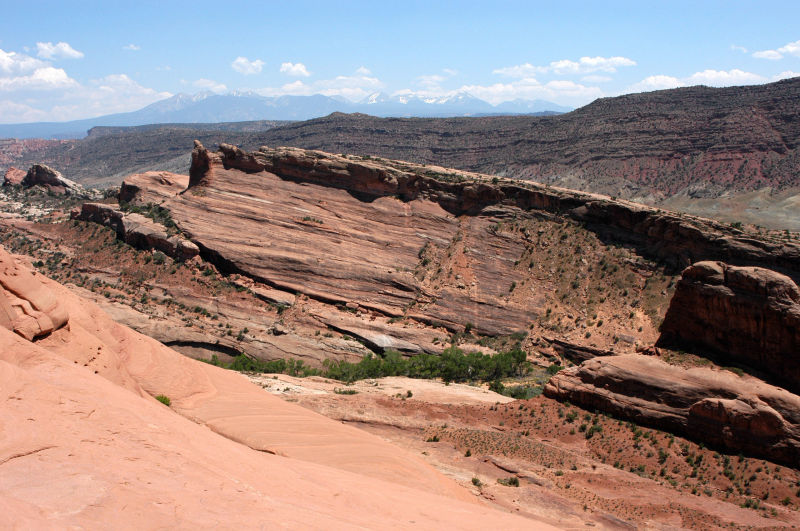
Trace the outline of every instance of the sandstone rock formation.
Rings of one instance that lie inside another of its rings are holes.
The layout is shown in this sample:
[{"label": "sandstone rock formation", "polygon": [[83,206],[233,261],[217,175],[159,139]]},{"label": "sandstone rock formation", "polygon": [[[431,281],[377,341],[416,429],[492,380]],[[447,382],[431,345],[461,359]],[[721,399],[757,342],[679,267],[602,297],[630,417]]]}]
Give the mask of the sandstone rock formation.
[{"label": "sandstone rock formation", "polygon": [[793,277],[800,277],[800,244],[780,243],[744,236],[741,232],[711,220],[664,211],[651,207],[601,196],[529,183],[495,179],[490,176],[395,161],[356,159],[297,148],[262,148],[253,152],[246,152],[234,146],[222,144],[218,153],[212,153],[195,144],[189,187],[204,182],[216,185],[213,177],[204,175],[214,168],[234,169],[250,173],[265,171],[289,180],[312,183],[343,189],[367,198],[394,196],[407,202],[422,198],[434,202],[454,216],[498,213],[510,208],[566,216],[585,223],[588,229],[612,240],[637,246],[642,253],[678,266],[685,266],[700,260],[717,259],[741,265],[753,265],[778,269]]},{"label": "sandstone rock formation", "polygon": [[800,462],[800,397],[780,388],[774,387],[749,376],[741,377],[730,372],[701,368],[685,369],[667,364],[654,358],[638,355],[600,357],[589,360],[578,366],[563,370],[551,379],[544,391],[547,396],[602,411],[646,425],[673,432],[735,452],[743,452],[795,466]]},{"label": "sandstone rock formation", "polygon": [[25,187],[37,186],[41,186],[53,192],[69,195],[86,195],[86,192],[81,185],[62,176],[61,173],[43,164],[34,164],[28,171],[20,184]]},{"label": "sandstone rock formation", "polygon": [[[33,343],[0,325],[0,424],[15,428],[0,430],[0,500],[2,525],[33,528],[132,526],[138,528],[271,527],[373,527],[376,522],[393,527],[413,525],[483,529],[497,525],[512,529],[529,528],[531,521],[489,509],[475,503],[472,495],[413,456],[375,436],[331,420],[266,393],[240,375],[188,359],[153,340],[117,324],[95,306],[53,282],[37,275],[37,288],[49,290],[69,315],[71,325]],[[3,281],[24,269],[0,248]],[[169,409],[151,397],[160,394],[172,398]]]},{"label": "sandstone rock formation", "polygon": [[56,295],[39,281],[38,276],[0,249],[0,326],[14,332],[28,340],[47,335],[67,324],[69,317],[67,312]]},{"label": "sandstone rock formation", "polygon": [[719,262],[700,262],[685,269],[662,325],[659,345],[670,346],[698,347],[716,352],[723,361],[729,360],[748,365],[795,389],[800,389],[800,290],[789,277],[767,269],[752,267],[737,267]]},{"label": "sandstone rock formation", "polygon": [[133,246],[138,248],[159,250],[170,256],[180,260],[189,259],[199,254],[199,249],[194,243],[177,235],[170,235],[164,226],[157,223],[141,214],[135,213],[125,213],[106,204],[94,203],[84,203],[79,211],[71,212],[71,218],[80,220],[93,222],[113,228],[117,233],[120,239]]},{"label": "sandstone rock formation", "polygon": [[20,185],[25,177],[27,172],[21,170],[14,167],[10,167],[5,173],[4,177],[3,186]]}]

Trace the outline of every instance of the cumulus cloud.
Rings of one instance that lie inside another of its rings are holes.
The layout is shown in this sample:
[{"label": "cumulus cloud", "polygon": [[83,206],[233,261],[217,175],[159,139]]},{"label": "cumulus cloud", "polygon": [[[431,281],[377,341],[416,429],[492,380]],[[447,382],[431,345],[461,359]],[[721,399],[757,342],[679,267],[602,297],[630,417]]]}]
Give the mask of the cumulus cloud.
[{"label": "cumulus cloud", "polygon": [[784,71],[774,76],[773,75],[773,80],[776,81],[793,78],[796,77],[800,77],[800,72],[788,71]]},{"label": "cumulus cloud", "polygon": [[368,76],[372,74],[371,70],[363,66],[361,66],[354,72],[358,75],[364,76]]},{"label": "cumulus cloud", "polygon": [[357,102],[377,90],[381,89],[386,85],[377,78],[368,73],[368,70],[361,67],[352,75],[343,75],[333,78],[306,83],[300,80],[277,87],[268,87],[257,90],[259,94],[266,96],[322,94],[328,96],[340,96]]},{"label": "cumulus cloud", "polygon": [[129,51],[138,51],[142,48],[141,47],[135,44],[131,43],[122,47],[124,48],[122,49]]},{"label": "cumulus cloud", "polygon": [[48,66],[45,62],[27,55],[14,52],[6,52],[0,48],[0,74],[11,75],[31,72],[36,69],[41,67]]},{"label": "cumulus cloud", "polygon": [[37,55],[42,58],[47,59],[77,59],[85,57],[83,53],[74,49],[67,42],[58,42],[56,45],[51,42],[37,42]]},{"label": "cumulus cloud", "polygon": [[[726,86],[764,83],[772,80],[763,76],[738,69],[732,69],[727,71],[708,69],[693,74],[687,77],[681,78],[665,75],[656,75],[650,76],[629,87],[625,92],[638,92],[668,89],[700,84],[719,87]],[[793,72],[784,72],[788,77]]]},{"label": "cumulus cloud", "polygon": [[643,92],[667,89],[682,87],[687,85],[682,81],[676,77],[665,75],[652,75],[654,76],[649,76],[628,88],[627,92]]},{"label": "cumulus cloud", "polygon": [[302,77],[309,77],[310,74],[306,67],[303,63],[299,63],[283,62],[280,67],[280,72],[291,76]]},{"label": "cumulus cloud", "polygon": [[245,57],[239,56],[231,63],[231,67],[238,72],[245,75],[250,75],[260,73],[265,63],[262,60],[258,59],[251,61]]},{"label": "cumulus cloud", "polygon": [[67,88],[79,85],[75,80],[71,79],[63,69],[48,66],[46,67],[38,68],[31,73],[27,75],[12,77],[0,77],[0,91],[33,90],[50,90]]},{"label": "cumulus cloud", "polygon": [[733,69],[728,71],[724,71],[708,69],[703,71],[692,74],[687,80],[688,84],[703,84],[713,86],[725,86],[745,84],[753,84],[767,81],[767,79],[757,74],[743,71],[739,69]]},{"label": "cumulus cloud", "polygon": [[582,105],[604,95],[598,87],[588,86],[568,80],[554,80],[543,84],[534,78],[526,78],[508,83],[497,83],[489,85],[464,85],[455,92],[467,93],[484,100],[494,105],[516,99],[542,99],[566,105]]},{"label": "cumulus cloud", "polygon": [[43,121],[48,118],[47,113],[41,110],[28,105],[8,100],[0,100],[0,115],[2,118],[2,123],[19,123],[37,121]]},{"label": "cumulus cloud", "polygon": [[748,53],[748,49],[745,47],[734,44],[733,43],[730,47],[731,50],[737,51],[743,53]]},{"label": "cumulus cloud", "polygon": [[193,86],[203,90],[211,91],[217,93],[221,93],[227,91],[227,87],[225,84],[217,82],[210,79],[202,78],[192,82]]},{"label": "cumulus cloud", "polygon": [[767,50],[757,51],[752,54],[753,57],[761,59],[775,60],[779,60],[789,55],[800,57],[800,40],[791,42],[779,48],[772,50]]},{"label": "cumulus cloud", "polygon": [[529,63],[496,69],[492,73],[514,78],[521,78],[532,77],[538,74],[554,73],[559,75],[580,74],[599,72],[615,73],[619,67],[635,66],[636,62],[631,59],[619,56],[609,57],[591,57],[585,56],[576,61],[566,59],[554,61],[545,66],[537,66]]}]

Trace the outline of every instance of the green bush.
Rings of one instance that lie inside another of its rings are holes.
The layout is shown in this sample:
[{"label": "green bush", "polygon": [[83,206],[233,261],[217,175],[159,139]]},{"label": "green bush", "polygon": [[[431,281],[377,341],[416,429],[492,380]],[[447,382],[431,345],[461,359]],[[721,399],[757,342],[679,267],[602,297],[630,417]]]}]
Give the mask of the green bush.
[{"label": "green bush", "polygon": [[155,397],[158,401],[165,405],[169,407],[171,405],[171,401],[170,398],[165,395],[161,394]]}]

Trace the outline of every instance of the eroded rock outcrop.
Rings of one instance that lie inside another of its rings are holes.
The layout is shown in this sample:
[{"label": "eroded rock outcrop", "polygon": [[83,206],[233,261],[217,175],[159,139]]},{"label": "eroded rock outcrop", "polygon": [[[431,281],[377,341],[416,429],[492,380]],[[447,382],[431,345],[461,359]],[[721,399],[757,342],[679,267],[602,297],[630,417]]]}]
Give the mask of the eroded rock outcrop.
[{"label": "eroded rock outcrop", "polygon": [[170,235],[164,226],[141,214],[135,213],[126,213],[105,204],[95,203],[84,203],[79,211],[71,212],[71,218],[105,225],[110,227],[116,231],[120,239],[137,248],[159,250],[172,257],[181,260],[187,260],[199,254],[199,249],[194,243],[177,235]]},{"label": "eroded rock outcrop", "polygon": [[0,326],[12,331],[30,341],[36,338],[44,336],[67,324],[70,316],[55,294],[41,283],[33,273],[0,247]]},{"label": "eroded rock outcrop", "polygon": [[724,360],[730,360],[748,365],[797,391],[800,387],[800,288],[788,277],[768,269],[753,267],[737,267],[719,262],[700,262],[684,270],[661,328],[660,346],[698,347],[713,351]]},{"label": "eroded rock outcrop", "polygon": [[703,368],[683,369],[650,357],[631,355],[593,358],[578,366],[563,370],[553,377],[543,391],[549,397],[572,402],[586,408],[602,411],[646,425],[673,432],[736,452],[742,452],[795,466],[800,462],[800,397],[782,389],[748,376],[740,377],[730,372]]},{"label": "eroded rock outcrop", "polygon": [[14,167],[10,167],[4,174],[3,186],[7,186],[20,185],[25,177],[27,172]]},{"label": "eroded rock outcrop", "polygon": [[755,238],[714,221],[593,194],[532,183],[493,178],[486,175],[383,159],[364,159],[295,148],[263,148],[250,152],[222,143],[218,152],[209,152],[197,141],[193,150],[190,188],[202,184],[214,187],[213,168],[236,169],[247,173],[268,172],[286,179],[344,189],[365,198],[393,196],[408,201],[423,199],[435,202],[454,215],[476,215],[509,208],[548,213],[571,218],[586,224],[587,228],[613,241],[634,245],[644,254],[682,268],[700,260],[720,260],[739,265],[750,265],[776,269],[796,279],[800,278],[800,245]]},{"label": "eroded rock outcrop", "polygon": [[86,196],[86,190],[80,185],[62,176],[61,173],[43,164],[34,164],[29,170],[20,183],[23,187],[41,186],[53,192],[69,195]]}]

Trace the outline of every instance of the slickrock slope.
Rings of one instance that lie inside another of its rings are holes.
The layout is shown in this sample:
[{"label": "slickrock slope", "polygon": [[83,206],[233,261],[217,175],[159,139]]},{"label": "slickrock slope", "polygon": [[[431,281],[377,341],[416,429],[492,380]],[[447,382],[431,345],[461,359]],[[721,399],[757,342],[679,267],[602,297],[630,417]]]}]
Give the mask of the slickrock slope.
[{"label": "slickrock slope", "polygon": [[686,435],[698,440],[737,452],[743,452],[795,466],[800,462],[800,397],[751,377],[740,377],[727,371],[716,371],[706,368],[681,369],[653,358],[635,355],[599,357],[562,371],[552,378],[545,388],[546,396],[576,403],[588,409],[597,409],[646,425]]},{"label": "slickrock slope", "polygon": [[[272,397],[239,375],[185,358],[155,341],[117,324],[96,307],[36,273],[23,294],[50,292],[69,315],[69,324],[34,343],[0,325],[0,424],[15,427],[0,431],[0,522],[20,527],[115,526],[119,528],[278,527],[465,527],[480,529],[497,525],[520,529],[539,524],[484,508],[468,499],[470,495],[414,457],[380,439]],[[3,284],[24,267],[0,248]],[[149,396],[163,393],[172,399],[172,411]]]},{"label": "slickrock slope", "polygon": [[796,391],[800,388],[800,290],[790,278],[767,269],[748,267],[736,267],[720,262],[700,262],[684,270],[661,328],[660,345],[695,346],[711,350],[723,358],[746,364],[788,385]]}]

